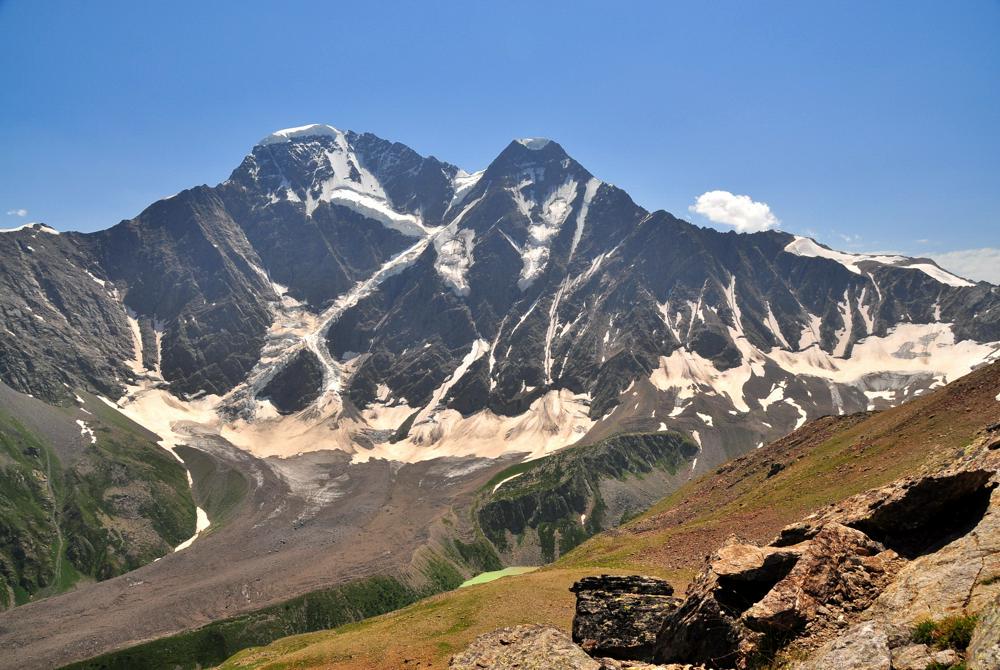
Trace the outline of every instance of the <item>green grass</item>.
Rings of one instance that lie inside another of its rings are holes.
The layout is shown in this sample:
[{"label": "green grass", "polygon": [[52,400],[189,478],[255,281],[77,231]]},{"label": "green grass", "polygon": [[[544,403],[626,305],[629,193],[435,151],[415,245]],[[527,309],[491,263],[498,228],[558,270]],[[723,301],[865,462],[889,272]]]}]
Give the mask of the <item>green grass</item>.
[{"label": "green grass", "polygon": [[911,633],[911,638],[914,642],[933,646],[938,649],[952,649],[958,651],[964,651],[968,646],[971,640],[972,634],[978,621],[978,616],[969,614],[957,614],[938,619],[922,619],[915,624]]},{"label": "green grass", "polygon": [[[152,435],[91,395],[87,395],[88,421],[97,439],[95,444],[84,443],[72,462],[64,465],[43,436],[32,431],[7,410],[0,410],[0,608],[23,604],[33,599],[54,595],[72,588],[81,581],[105,579],[139,567],[163,555],[194,531],[195,511],[184,469],[171,455],[152,441]],[[70,426],[78,415],[79,407],[53,408],[55,422],[62,413]],[[119,503],[127,499],[129,512],[120,511]],[[151,538],[145,542],[135,542],[135,537]],[[135,536],[127,531],[136,528]]]}]

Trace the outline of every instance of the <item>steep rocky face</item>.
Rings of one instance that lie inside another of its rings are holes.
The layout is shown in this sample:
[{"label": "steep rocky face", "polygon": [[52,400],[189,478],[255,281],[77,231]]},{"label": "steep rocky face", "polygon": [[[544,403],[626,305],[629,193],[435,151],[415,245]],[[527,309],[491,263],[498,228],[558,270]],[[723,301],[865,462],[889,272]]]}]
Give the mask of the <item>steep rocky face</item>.
[{"label": "steep rocky face", "polygon": [[0,378],[17,390],[51,400],[72,397],[64,383],[72,386],[77,379],[84,378],[99,392],[116,397],[131,371],[126,362],[134,358],[133,336],[116,288],[94,258],[79,246],[79,236],[59,233],[37,223],[15,232],[0,233],[0,311],[4,320],[0,332]]},{"label": "steep rocky face", "polygon": [[[215,191],[201,186],[154,204],[133,220],[94,235],[91,244],[105,271],[122,288],[123,302],[137,317],[144,332],[153,331],[153,340],[159,348],[151,353],[174,394],[183,395],[224,393],[241,381],[257,361],[271,317],[267,302],[278,299],[260,266],[259,257]],[[140,340],[138,354],[145,362],[146,352]]]}]

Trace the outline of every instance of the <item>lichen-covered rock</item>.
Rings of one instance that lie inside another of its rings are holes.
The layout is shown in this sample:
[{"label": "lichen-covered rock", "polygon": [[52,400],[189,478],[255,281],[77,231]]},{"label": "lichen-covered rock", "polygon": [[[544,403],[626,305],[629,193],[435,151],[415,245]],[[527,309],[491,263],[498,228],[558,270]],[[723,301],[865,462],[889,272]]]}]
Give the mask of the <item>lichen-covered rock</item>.
[{"label": "lichen-covered rock", "polygon": [[856,625],[850,628],[841,635],[831,640],[817,650],[810,659],[796,666],[796,670],[891,670],[893,666],[886,632],[874,622],[868,621]]},{"label": "lichen-covered rock", "polygon": [[600,670],[601,664],[573,643],[567,634],[552,626],[523,625],[514,627],[503,628],[480,636],[464,651],[452,658],[448,668],[454,670]]},{"label": "lichen-covered rock", "polygon": [[926,670],[927,666],[933,662],[931,651],[927,645],[923,644],[908,644],[908,645],[891,650],[891,658],[893,670]]},{"label": "lichen-covered rock", "polygon": [[1000,597],[981,611],[978,623],[974,631],[967,653],[967,663],[969,670],[1000,670]]},{"label": "lichen-covered rock", "polygon": [[[895,622],[908,628],[916,620],[927,617],[936,617],[965,610],[977,611],[986,607],[1000,592],[1000,583],[986,578],[1000,573],[1000,518],[995,501],[974,530],[948,543],[934,552],[918,557],[901,569],[893,581],[873,605],[873,617]],[[1000,503],[1000,493],[993,491],[993,497]]]},{"label": "lichen-covered rock", "polygon": [[570,590],[577,594],[576,612],[573,623],[573,640],[594,656],[603,656],[618,659],[651,660],[656,639],[667,615],[679,605],[680,599],[672,597],[673,589],[669,583],[663,580],[645,576],[618,576],[602,575],[598,577],[587,577],[575,583]]}]

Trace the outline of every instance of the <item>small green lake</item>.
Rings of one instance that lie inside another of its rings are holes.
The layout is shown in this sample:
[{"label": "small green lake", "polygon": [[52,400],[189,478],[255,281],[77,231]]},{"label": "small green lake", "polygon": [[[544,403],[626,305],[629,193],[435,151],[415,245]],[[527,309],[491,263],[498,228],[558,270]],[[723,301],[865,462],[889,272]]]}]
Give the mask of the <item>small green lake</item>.
[{"label": "small green lake", "polygon": [[514,566],[495,571],[484,572],[462,583],[459,588],[485,583],[507,576],[529,573],[538,569],[536,566]]}]

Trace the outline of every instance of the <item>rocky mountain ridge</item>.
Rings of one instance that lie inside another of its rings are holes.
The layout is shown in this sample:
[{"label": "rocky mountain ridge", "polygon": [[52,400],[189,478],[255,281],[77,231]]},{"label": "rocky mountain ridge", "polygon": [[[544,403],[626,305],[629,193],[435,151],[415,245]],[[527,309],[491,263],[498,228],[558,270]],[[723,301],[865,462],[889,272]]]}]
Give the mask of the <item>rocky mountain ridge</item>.
[{"label": "rocky mountain ridge", "polygon": [[[120,402],[140,423],[150,410],[200,422],[254,453],[288,455],[312,449],[344,449],[360,460],[375,457],[407,461],[450,455],[496,455],[510,451],[541,453],[625,431],[681,429],[701,444],[703,469],[769,441],[817,416],[888,406],[947,382],[998,356],[1000,327],[998,287],[961,279],[922,259],[844,254],[787,233],[725,234],[639,207],[624,191],[595,177],[550,140],[514,140],[484,171],[473,174],[374,136],[315,125],[280,131],[259,142],[225,183],[196,187],[154,204],[136,218],[99,233],[55,235],[37,226],[0,234],[5,329],[0,334],[0,377],[18,389],[55,402],[66,396],[63,384],[88,388]],[[308,372],[300,377],[283,373],[290,365]]]}]

